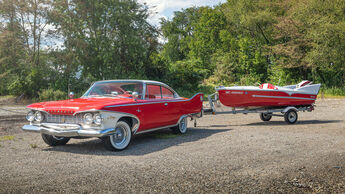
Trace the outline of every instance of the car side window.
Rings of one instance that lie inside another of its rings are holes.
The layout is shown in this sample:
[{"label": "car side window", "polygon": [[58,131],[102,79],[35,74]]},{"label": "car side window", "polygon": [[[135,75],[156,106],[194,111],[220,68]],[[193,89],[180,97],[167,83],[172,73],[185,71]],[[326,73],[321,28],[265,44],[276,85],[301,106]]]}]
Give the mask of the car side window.
[{"label": "car side window", "polygon": [[161,87],[162,91],[162,98],[165,99],[169,99],[174,98],[174,93],[170,90],[164,87]]},{"label": "car side window", "polygon": [[147,85],[147,89],[145,98],[148,99],[161,99],[162,97],[161,91],[161,87],[157,85]]}]

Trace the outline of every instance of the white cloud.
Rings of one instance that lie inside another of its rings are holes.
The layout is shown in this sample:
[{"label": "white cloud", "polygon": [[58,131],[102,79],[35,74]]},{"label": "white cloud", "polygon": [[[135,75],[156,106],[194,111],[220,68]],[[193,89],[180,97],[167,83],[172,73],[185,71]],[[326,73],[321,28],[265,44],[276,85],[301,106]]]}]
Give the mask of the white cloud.
[{"label": "white cloud", "polygon": [[165,18],[171,19],[174,11],[178,11],[182,9],[194,6],[212,6],[220,4],[218,3],[223,3],[227,1],[225,0],[138,0],[139,3],[146,3],[149,7],[152,14],[149,18],[149,22],[154,25],[159,25],[160,18],[164,17]]}]

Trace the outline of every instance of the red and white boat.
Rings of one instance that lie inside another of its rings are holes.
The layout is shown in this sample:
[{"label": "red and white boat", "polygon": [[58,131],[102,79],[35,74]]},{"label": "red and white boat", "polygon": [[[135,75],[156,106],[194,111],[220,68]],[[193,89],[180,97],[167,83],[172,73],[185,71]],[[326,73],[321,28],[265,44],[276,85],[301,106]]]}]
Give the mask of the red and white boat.
[{"label": "red and white boat", "polygon": [[[298,117],[297,112],[300,111],[306,111],[310,112],[314,110],[314,103],[317,97],[321,84],[312,84],[312,82],[305,80],[296,85],[290,85],[281,87],[266,83],[263,84],[257,87],[253,86],[239,86],[227,87],[221,86],[216,88],[217,92],[209,96],[209,103],[212,109],[204,109],[205,113],[219,114],[254,113],[260,113],[261,120],[268,121],[274,116],[283,116],[288,124],[292,124],[296,122]],[[218,100],[225,106],[232,107],[232,111],[217,111],[215,104],[218,104]],[[280,113],[282,114],[275,114]]]},{"label": "red and white boat", "polygon": [[303,81],[296,85],[282,86],[284,87],[277,86],[267,83],[263,84],[258,87],[252,86],[242,86],[224,87],[220,87],[216,88],[221,103],[226,106],[233,107],[278,107],[295,106],[299,106],[312,105],[315,101],[320,88],[321,84],[313,84],[309,81]]}]

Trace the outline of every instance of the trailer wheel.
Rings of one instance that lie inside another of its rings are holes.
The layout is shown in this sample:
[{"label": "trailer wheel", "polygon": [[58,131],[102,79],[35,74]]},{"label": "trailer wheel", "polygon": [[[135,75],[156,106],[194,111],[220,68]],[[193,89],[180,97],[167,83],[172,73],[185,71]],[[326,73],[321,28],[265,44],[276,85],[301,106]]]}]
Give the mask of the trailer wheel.
[{"label": "trailer wheel", "polygon": [[260,113],[260,117],[262,121],[270,121],[272,117],[272,115],[268,113]]},{"label": "trailer wheel", "polygon": [[284,115],[284,118],[287,123],[289,124],[293,124],[297,122],[298,116],[297,112],[295,110],[291,109],[292,110],[288,110]]}]

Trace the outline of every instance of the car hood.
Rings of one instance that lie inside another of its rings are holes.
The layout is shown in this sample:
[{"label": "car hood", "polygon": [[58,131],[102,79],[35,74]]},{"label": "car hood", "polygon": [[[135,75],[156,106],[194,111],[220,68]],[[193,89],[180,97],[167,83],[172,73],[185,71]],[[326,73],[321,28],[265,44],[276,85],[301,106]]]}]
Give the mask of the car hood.
[{"label": "car hood", "polygon": [[47,112],[51,114],[73,114],[77,112],[92,110],[99,110],[106,106],[113,105],[127,104],[135,102],[133,99],[129,98],[80,98],[76,99],[73,99],[57,101],[52,101],[36,103],[27,106],[27,108],[41,110]]}]

